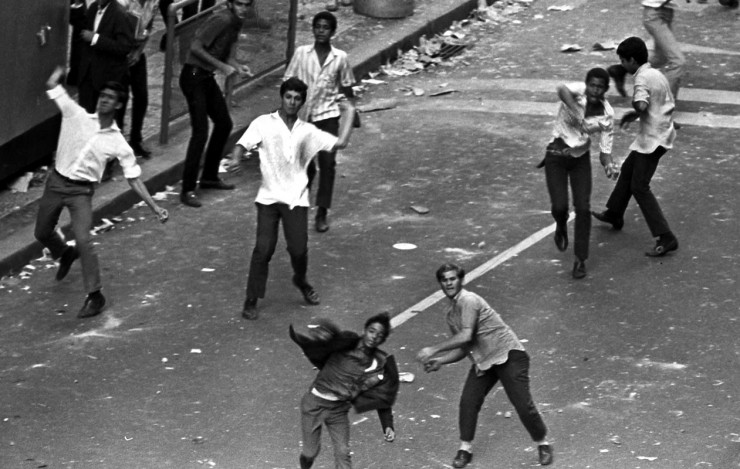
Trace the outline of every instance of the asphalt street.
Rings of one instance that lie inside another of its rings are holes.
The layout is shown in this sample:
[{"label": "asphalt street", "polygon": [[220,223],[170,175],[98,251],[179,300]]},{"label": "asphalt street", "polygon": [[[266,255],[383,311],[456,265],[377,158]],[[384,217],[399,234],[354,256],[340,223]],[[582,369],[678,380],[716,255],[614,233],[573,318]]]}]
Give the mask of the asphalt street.
[{"label": "asphalt street", "polygon": [[[299,401],[316,373],[287,335],[288,326],[327,316],[345,328],[359,329],[368,315],[391,310],[395,328],[384,348],[395,353],[400,369],[417,375],[413,383],[404,383],[395,409],[397,441],[385,444],[375,414],[351,415],[353,460],[360,469],[449,468],[458,444],[457,402],[468,365],[462,362],[427,376],[414,361],[417,350],[447,336],[434,270],[444,261],[460,262],[470,273],[468,288],[485,297],[522,339],[532,359],[532,392],[550,430],[556,467],[584,469],[740,468],[740,390],[738,210],[737,180],[740,175],[740,76],[738,15],[713,3],[677,14],[675,31],[687,52],[689,67],[676,118],[683,123],[674,147],[661,162],[652,186],[681,245],[678,251],[658,260],[643,256],[653,243],[637,205],[630,204],[622,232],[594,224],[586,279],[571,279],[572,251],[558,253],[552,241],[552,223],[543,172],[535,169],[547,143],[557,101],[555,86],[562,81],[580,81],[590,67],[614,63],[615,51],[591,52],[591,44],[637,35],[647,38],[636,2],[538,0],[503,24],[471,24],[458,30],[470,47],[447,63],[411,76],[376,76],[383,84],[368,85],[360,104],[392,103],[389,109],[363,113],[363,123],[340,158],[329,232],[309,234],[309,278],[321,295],[321,306],[308,307],[290,281],[291,269],[282,238],[272,261],[268,289],[257,322],[239,317],[254,238],[259,170],[254,158],[228,180],[239,186],[232,192],[204,192],[201,210],[180,205],[176,188],[159,194],[172,219],[160,226],[144,206],[121,213],[119,224],[96,237],[109,305],[103,315],[89,320],[75,319],[82,300],[79,264],[63,282],[54,282],[55,263],[38,259],[0,289],[0,468],[294,468],[300,448]],[[537,467],[537,452],[501,389],[490,394],[481,413],[471,469]],[[594,159],[592,209],[600,210],[613,187]],[[614,155],[623,159],[634,134],[632,130],[616,133]],[[334,467],[327,437],[315,468]],[[609,97],[619,116],[630,104],[611,90]],[[562,44],[581,44],[582,52],[561,53]],[[573,5],[570,11],[547,10],[548,6]]]}]

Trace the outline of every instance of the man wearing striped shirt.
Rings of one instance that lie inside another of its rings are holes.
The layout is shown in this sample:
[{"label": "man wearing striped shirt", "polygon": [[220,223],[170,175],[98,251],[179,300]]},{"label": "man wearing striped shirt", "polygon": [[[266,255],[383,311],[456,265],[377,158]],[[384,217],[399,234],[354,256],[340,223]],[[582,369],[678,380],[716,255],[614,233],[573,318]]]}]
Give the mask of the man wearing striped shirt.
[{"label": "man wearing striped shirt", "polygon": [[[339,101],[347,99],[347,115],[354,116],[354,98],[352,89],[355,79],[346,53],[332,46],[331,39],[337,28],[337,18],[329,12],[324,11],[317,14],[313,19],[314,44],[302,46],[297,48],[284,74],[284,81],[291,77],[296,77],[308,85],[308,95],[302,116],[307,122],[311,122],[319,129],[338,136],[340,111]],[[316,196],[317,211],[315,221],[315,227],[318,232],[328,231],[327,213],[331,205],[335,177],[336,151],[323,151],[318,154],[319,184]],[[309,168],[309,187],[316,173],[315,162]]]},{"label": "man wearing striped shirt", "polygon": [[[168,212],[157,205],[140,179],[141,169],[132,150],[125,140],[114,120],[117,110],[121,108],[125,93],[123,85],[113,82],[106,83],[100,91],[96,113],[90,114],[73,100],[59,83],[65,70],[58,66],[47,81],[48,95],[62,111],[62,121],[54,167],[47,180],[45,189],[40,201],[35,230],[35,238],[51,251],[52,258],[60,259],[56,279],[61,280],[66,276],[74,260],[81,258],[84,285],[88,295],[77,317],[84,318],[98,315],[105,306],[105,299],[101,292],[102,287],[98,260],[90,234],[93,222],[92,199],[96,184],[101,181],[106,163],[117,159],[130,186],[145,202],[163,223],[168,220]],[[69,210],[72,230],[76,242],[75,246],[68,246],[55,229],[62,211],[65,207]]]}]

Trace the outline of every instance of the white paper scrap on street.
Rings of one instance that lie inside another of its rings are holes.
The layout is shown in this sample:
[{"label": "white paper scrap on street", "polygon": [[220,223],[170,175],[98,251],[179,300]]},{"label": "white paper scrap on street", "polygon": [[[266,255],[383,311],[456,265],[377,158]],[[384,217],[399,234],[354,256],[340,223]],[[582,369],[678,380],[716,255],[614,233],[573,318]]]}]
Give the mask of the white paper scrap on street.
[{"label": "white paper scrap on street", "polygon": [[639,456],[637,456],[637,459],[641,460],[654,461],[658,459],[657,457]]},{"label": "white paper scrap on street", "polygon": [[369,79],[361,79],[362,83],[373,85],[377,85],[384,84],[387,82],[382,80],[371,78]]},{"label": "white paper scrap on street", "polygon": [[581,46],[577,44],[565,44],[561,47],[560,51],[563,52],[574,52],[582,50]]},{"label": "white paper scrap on street", "polygon": [[213,272],[216,270],[212,268],[202,268],[201,271],[204,272]]},{"label": "white paper scrap on street", "polygon": [[194,349],[191,349],[190,353],[197,354],[198,354],[202,353],[201,349],[196,348],[192,348]]},{"label": "white paper scrap on street", "polygon": [[402,243],[397,243],[393,245],[393,248],[400,250],[412,250],[417,248],[417,246],[411,243],[407,243],[401,242]]},{"label": "white paper scrap on street", "polygon": [[548,11],[569,11],[574,9],[574,7],[570,5],[552,5],[547,8]]}]

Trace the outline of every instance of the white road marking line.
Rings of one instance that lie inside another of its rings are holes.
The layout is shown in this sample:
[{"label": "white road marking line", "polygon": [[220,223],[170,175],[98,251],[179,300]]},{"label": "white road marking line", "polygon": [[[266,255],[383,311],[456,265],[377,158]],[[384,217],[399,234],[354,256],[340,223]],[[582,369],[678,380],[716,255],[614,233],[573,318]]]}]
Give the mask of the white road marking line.
[{"label": "white road marking line", "polygon": [[[419,110],[427,110],[437,112],[462,113],[483,113],[494,114],[499,113],[508,114],[544,116],[555,116],[559,103],[510,100],[481,100],[474,103],[469,100],[453,100],[448,99],[443,101],[421,101],[409,102],[404,106],[396,108],[395,111],[415,112]],[[674,119],[677,123],[702,127],[740,129],[740,115],[734,115],[716,114],[705,112],[696,113],[692,112],[677,112]],[[614,107],[615,113],[617,118],[627,111],[627,108]]]},{"label": "white road marking line", "polygon": [[[556,224],[555,223],[538,231],[528,237],[516,245],[500,253],[466,274],[465,279],[465,284],[469,283],[532,246],[555,231]],[[438,302],[445,297],[444,293],[437,288],[437,291],[392,318],[391,322],[392,328],[396,328]],[[568,222],[573,220],[575,215],[571,211]]]}]

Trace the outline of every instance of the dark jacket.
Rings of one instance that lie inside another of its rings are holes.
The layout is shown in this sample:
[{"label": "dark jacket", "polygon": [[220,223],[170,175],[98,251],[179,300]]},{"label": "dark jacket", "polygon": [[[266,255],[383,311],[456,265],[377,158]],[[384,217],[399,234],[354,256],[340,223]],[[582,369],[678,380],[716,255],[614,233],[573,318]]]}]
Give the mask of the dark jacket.
[{"label": "dark jacket", "polygon": [[[388,409],[392,407],[395,402],[400,384],[397,365],[394,356],[378,349],[375,356],[379,363],[382,371],[368,372],[364,378],[359,394],[351,401],[354,408],[359,413],[371,410]],[[319,340],[301,335],[296,333],[292,325],[289,328],[289,334],[291,338],[302,350],[311,363],[319,369],[323,368],[332,353],[345,351],[355,348],[360,338],[359,334],[349,331],[342,331],[328,321],[320,321],[321,326],[329,332],[329,340]]]},{"label": "dark jacket", "polygon": [[[95,45],[84,42],[80,45],[79,70],[79,81],[90,80],[94,89],[101,90],[104,84],[109,81],[114,81],[125,84],[128,74],[127,54],[135,48],[134,30],[125,10],[116,0],[111,0],[101,19],[97,32],[99,36]],[[86,12],[83,21],[72,17],[70,21],[76,29],[83,29],[94,31],[94,23],[99,6],[97,1],[90,5]]]}]

